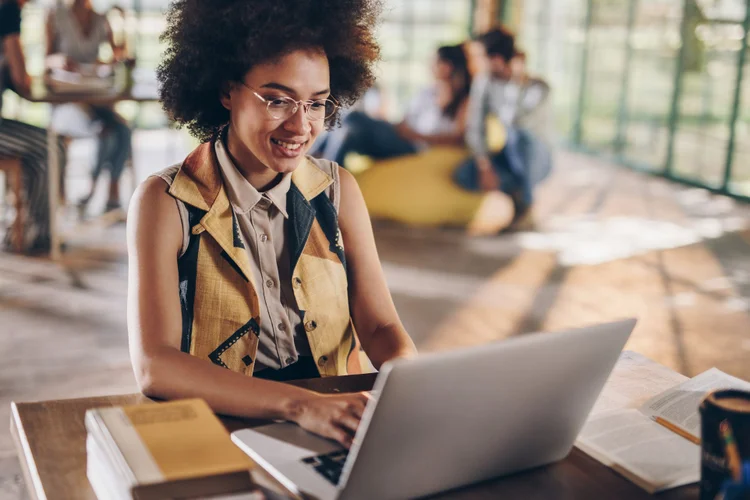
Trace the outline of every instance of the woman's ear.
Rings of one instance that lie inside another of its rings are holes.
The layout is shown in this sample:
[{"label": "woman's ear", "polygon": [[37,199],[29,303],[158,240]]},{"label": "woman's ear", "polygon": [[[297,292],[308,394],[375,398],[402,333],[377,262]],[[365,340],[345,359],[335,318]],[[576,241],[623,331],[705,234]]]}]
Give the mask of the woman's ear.
[{"label": "woman's ear", "polygon": [[220,90],[220,101],[223,107],[231,112],[231,92],[232,86],[230,82],[225,82],[222,86]]}]

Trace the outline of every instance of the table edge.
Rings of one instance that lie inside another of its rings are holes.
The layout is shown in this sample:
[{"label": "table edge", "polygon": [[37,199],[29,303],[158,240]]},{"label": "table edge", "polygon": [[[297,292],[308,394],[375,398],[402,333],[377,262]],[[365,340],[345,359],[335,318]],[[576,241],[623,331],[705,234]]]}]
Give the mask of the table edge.
[{"label": "table edge", "polygon": [[25,431],[21,422],[18,405],[16,402],[11,402],[11,416],[10,429],[16,451],[24,477],[27,491],[32,498],[39,500],[46,500],[46,494],[37,468],[36,463],[31,454],[30,447]]}]

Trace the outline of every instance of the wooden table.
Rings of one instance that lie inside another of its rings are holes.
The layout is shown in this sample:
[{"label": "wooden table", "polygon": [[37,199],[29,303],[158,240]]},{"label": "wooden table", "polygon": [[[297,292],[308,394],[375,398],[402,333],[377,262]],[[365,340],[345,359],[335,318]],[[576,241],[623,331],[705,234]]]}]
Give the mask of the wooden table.
[{"label": "wooden table", "polygon": [[[84,414],[89,408],[140,403],[150,401],[143,396],[135,394],[28,403],[12,403],[11,430],[30,494],[35,499],[87,500],[96,498],[86,478],[86,464]],[[494,499],[501,498],[548,499],[552,498],[575,499],[641,499],[656,498],[668,500],[698,499],[698,487],[694,485],[669,491],[655,497],[648,494],[607,467],[600,464],[575,448],[567,458],[557,463],[529,471],[440,494],[434,497],[440,499]],[[375,374],[298,381],[293,384],[324,393],[370,390],[373,386]],[[229,431],[260,425],[268,422],[222,417],[223,422]]]},{"label": "wooden table", "polygon": [[[31,94],[23,97],[31,102],[53,104],[65,104],[69,103],[102,106],[109,106],[121,101],[148,102],[158,101],[158,96],[155,85],[136,85],[127,74],[127,81],[120,78],[110,91],[102,92],[75,94],[71,93],[55,93],[50,91],[41,78],[35,79],[32,84]],[[58,225],[60,182],[59,172],[60,168],[57,145],[58,135],[51,125],[47,127],[49,215],[50,221],[50,258],[54,261],[60,260],[60,251],[61,241]]]}]

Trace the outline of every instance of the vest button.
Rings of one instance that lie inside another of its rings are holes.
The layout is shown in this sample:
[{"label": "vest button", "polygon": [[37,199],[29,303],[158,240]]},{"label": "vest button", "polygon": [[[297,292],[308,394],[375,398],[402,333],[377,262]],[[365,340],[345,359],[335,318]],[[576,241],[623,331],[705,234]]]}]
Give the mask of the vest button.
[{"label": "vest button", "polygon": [[307,332],[311,332],[317,328],[317,323],[313,320],[311,320],[305,323],[305,329]]},{"label": "vest button", "polygon": [[301,278],[297,277],[294,277],[293,282],[294,289],[295,288],[300,288],[302,284],[302,282]]},{"label": "vest button", "polygon": [[268,279],[266,282],[266,286],[269,288],[273,288],[274,284],[274,281],[272,279]]},{"label": "vest button", "polygon": [[328,361],[328,357],[324,355],[325,356],[321,356],[318,360],[318,365],[322,367],[325,366],[326,362]]}]

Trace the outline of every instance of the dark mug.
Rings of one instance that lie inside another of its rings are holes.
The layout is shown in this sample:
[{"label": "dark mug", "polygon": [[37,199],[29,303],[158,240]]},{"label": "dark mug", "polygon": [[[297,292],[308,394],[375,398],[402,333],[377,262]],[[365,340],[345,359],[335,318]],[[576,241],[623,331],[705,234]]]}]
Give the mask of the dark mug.
[{"label": "dark mug", "polygon": [[701,467],[700,500],[750,500],[750,392],[729,389],[710,392],[704,399],[699,408],[701,416]]}]

